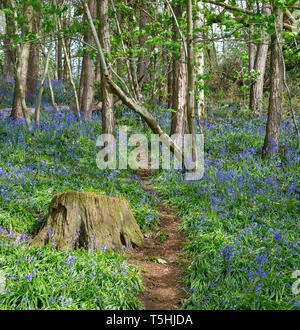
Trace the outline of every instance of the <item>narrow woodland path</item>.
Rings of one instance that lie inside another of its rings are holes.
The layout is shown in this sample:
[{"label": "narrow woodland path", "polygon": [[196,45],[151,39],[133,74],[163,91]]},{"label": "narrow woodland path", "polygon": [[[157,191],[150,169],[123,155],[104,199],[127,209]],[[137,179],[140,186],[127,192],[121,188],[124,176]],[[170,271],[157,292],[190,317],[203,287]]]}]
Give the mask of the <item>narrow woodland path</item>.
[{"label": "narrow woodland path", "polygon": [[[158,213],[160,220],[156,228],[146,236],[142,247],[129,250],[126,254],[128,264],[135,265],[142,269],[142,277],[145,287],[145,291],[141,294],[139,298],[147,310],[174,310],[179,309],[181,305],[180,300],[184,297],[184,293],[181,287],[180,280],[182,273],[183,262],[180,255],[182,251],[182,245],[185,239],[183,232],[180,232],[178,228],[180,218],[175,214],[177,210],[174,206],[163,204],[158,205]],[[144,190],[155,194],[154,188],[149,183],[152,174],[152,170],[138,170],[136,174],[140,177]],[[167,262],[160,264],[158,258]]]}]

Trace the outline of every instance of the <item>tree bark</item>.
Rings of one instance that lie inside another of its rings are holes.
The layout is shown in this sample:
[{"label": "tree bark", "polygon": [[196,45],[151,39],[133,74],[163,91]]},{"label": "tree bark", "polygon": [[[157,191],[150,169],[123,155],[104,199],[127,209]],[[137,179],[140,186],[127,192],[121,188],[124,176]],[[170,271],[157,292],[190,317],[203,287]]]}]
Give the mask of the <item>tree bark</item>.
[{"label": "tree bark", "polygon": [[35,107],[35,122],[37,126],[39,126],[40,118],[40,112],[42,97],[44,88],[44,84],[46,80],[48,74],[48,70],[50,58],[51,53],[53,45],[53,41],[52,40],[47,54],[47,56],[45,53],[45,66],[43,76],[41,82],[40,88],[37,100]]},{"label": "tree bark", "polygon": [[[68,37],[64,36],[62,37],[63,55],[64,53],[63,62],[63,82],[65,83],[70,80],[70,77],[72,70],[70,59],[70,40]],[[67,18],[67,12],[66,10],[63,14],[63,20],[62,24],[64,29],[67,29],[68,25]]]},{"label": "tree bark", "polygon": [[270,67],[271,71],[270,80],[270,92],[268,112],[268,116],[266,128],[266,132],[262,154],[264,156],[273,152],[278,152],[279,148],[280,130],[282,111],[283,68],[282,57],[281,58],[282,46],[282,38],[283,18],[283,14],[279,8],[273,4],[272,13],[276,15],[275,27],[275,31],[272,35],[271,40],[271,58]]},{"label": "tree bark", "polygon": [[33,246],[41,246],[50,244],[61,250],[70,250],[78,248],[84,248],[90,251],[101,251],[105,245],[109,250],[113,247],[120,248],[123,246],[138,246],[142,245],[143,239],[143,235],[133,215],[128,201],[119,197],[109,197],[90,192],[86,192],[68,191],[54,196],[51,202],[46,222],[43,228],[30,244]]},{"label": "tree bark", "polygon": [[[250,86],[250,104],[249,106],[252,113],[256,115],[261,115],[263,110],[263,99],[264,77],[265,71],[267,58],[268,48],[268,33],[262,28],[262,41],[258,44],[253,70],[259,73],[257,80],[252,82]],[[267,4],[264,4],[263,14],[268,17],[271,13],[271,11]]]},{"label": "tree bark", "polygon": [[[102,134],[115,134],[115,124],[113,106],[113,95],[109,91],[108,87],[109,87],[107,82],[104,76],[105,74],[103,68],[103,64],[102,67],[101,82],[103,102],[102,115]],[[110,54],[111,49],[110,38],[109,26],[108,7],[108,0],[102,0],[104,1],[97,2],[98,6],[98,17],[100,21],[98,33],[101,45],[106,54]]]},{"label": "tree bark", "polygon": [[[256,53],[256,46],[254,42],[253,42],[251,38],[252,38],[254,26],[251,24],[249,24],[248,31],[248,69],[250,73],[254,68]],[[253,10],[254,8],[254,6],[252,2],[247,0],[246,2],[247,4],[247,8]]]},{"label": "tree bark", "polygon": [[173,69],[173,63],[171,60],[170,63],[168,65],[168,80],[167,93],[168,107],[169,109],[174,108],[173,105],[173,76],[174,78]]},{"label": "tree bark", "polygon": [[187,27],[188,31],[187,36],[187,49],[188,53],[187,64],[188,77],[187,92],[187,117],[189,129],[192,139],[192,161],[196,161],[197,157],[196,152],[195,127],[195,93],[194,60],[194,53],[193,30],[193,0],[187,0]]},{"label": "tree bark", "polygon": [[[13,120],[17,120],[23,113],[23,116],[26,121],[28,128],[31,128],[31,124],[25,100],[26,83],[26,79],[28,70],[28,64],[30,44],[28,43],[24,43],[22,44],[17,44],[16,50],[15,67],[15,84],[13,100],[12,109],[10,116]],[[33,10],[32,6],[26,7],[25,5],[23,9],[27,17],[28,23],[22,27],[22,35],[26,29],[29,34],[32,30],[33,19]],[[10,3],[13,10],[14,20],[14,33],[17,34],[19,33],[18,24],[16,20],[17,18],[17,10],[16,5],[14,0],[10,0]]]},{"label": "tree bark", "polygon": [[61,36],[58,36],[57,41],[57,47],[56,51],[57,57],[57,79],[60,81],[62,81],[63,77],[63,66],[62,68],[63,62],[63,58],[62,41]]},{"label": "tree bark", "polygon": [[[82,63],[80,84],[79,91],[79,99],[80,109],[84,116],[88,116],[91,114],[90,110],[92,106],[94,94],[94,90],[95,70],[94,60],[90,58],[90,51],[85,50],[83,55],[83,59]],[[89,1],[89,7],[92,18],[96,18],[97,14],[97,5],[95,0]],[[94,39],[92,35],[87,30],[84,36],[84,42],[88,44],[92,44]],[[84,22],[86,19],[86,15],[84,15]]]},{"label": "tree bark", "polygon": [[[11,35],[13,34],[14,28],[13,24],[11,20],[8,15],[8,14],[5,15],[6,21],[6,32],[4,36],[3,43],[4,41],[4,61],[3,76],[6,77],[13,77],[14,75],[14,66],[15,56],[14,52],[10,46],[11,44]],[[7,0],[4,0],[3,5],[2,3],[3,8],[8,8],[9,4]]]},{"label": "tree bark", "polygon": [[[149,61],[149,55],[146,54],[142,54],[139,56],[137,68],[138,76],[139,83],[142,84],[146,77],[146,72],[148,67]],[[140,11],[139,28],[141,31],[145,29],[146,24],[149,22],[149,18],[147,14],[142,10],[140,8],[139,13]],[[148,37],[146,33],[140,36],[139,37],[139,45],[140,49],[144,49],[145,47],[145,43]]]},{"label": "tree bark", "polygon": [[196,35],[196,40],[195,45],[197,49],[195,56],[196,64],[195,68],[196,78],[197,94],[195,100],[195,112],[198,118],[199,119],[204,116],[205,110],[205,105],[204,86],[204,82],[201,77],[204,73],[204,47],[203,42],[201,45],[201,40],[203,35],[204,21],[204,14],[200,12],[202,11],[204,6],[202,1],[197,1],[197,13],[195,22],[195,26],[197,30]]},{"label": "tree bark", "polygon": [[[172,94],[172,108],[175,112],[172,112],[171,123],[171,130],[170,135],[177,134],[184,135],[187,131],[187,109],[186,105],[187,83],[187,69],[184,49],[182,46],[181,51],[181,56],[173,55],[173,68],[172,70],[173,74],[172,83],[173,81]],[[173,40],[178,43],[179,40],[178,29],[174,18],[173,23],[173,31],[174,35]],[[182,5],[177,5],[173,11],[177,18],[183,14],[183,9]]]},{"label": "tree bark", "polygon": [[49,87],[51,100],[52,106],[55,108],[57,105],[55,101],[55,98],[52,85],[51,79],[49,71],[49,69],[47,75]]},{"label": "tree bark", "polygon": [[[73,78],[72,74],[72,70],[70,60],[69,55],[65,41],[64,37],[62,37],[62,44],[64,52],[64,59],[66,63],[69,77],[71,85],[73,90],[75,101],[75,108],[77,116],[80,117],[80,109],[79,105],[78,96],[75,84]],[[60,19],[61,18],[56,16],[58,15],[54,15],[54,17],[56,25],[57,30],[60,31],[62,30]],[[57,4],[56,0],[53,0],[53,3],[56,8]]]},{"label": "tree bark", "polygon": [[[26,95],[31,96],[34,98],[36,94],[38,85],[38,82],[40,74],[40,42],[30,43],[29,59],[30,57],[30,64],[28,67],[27,79],[26,88]],[[40,27],[40,13],[37,13],[37,14],[33,20],[33,32],[39,33]]]}]

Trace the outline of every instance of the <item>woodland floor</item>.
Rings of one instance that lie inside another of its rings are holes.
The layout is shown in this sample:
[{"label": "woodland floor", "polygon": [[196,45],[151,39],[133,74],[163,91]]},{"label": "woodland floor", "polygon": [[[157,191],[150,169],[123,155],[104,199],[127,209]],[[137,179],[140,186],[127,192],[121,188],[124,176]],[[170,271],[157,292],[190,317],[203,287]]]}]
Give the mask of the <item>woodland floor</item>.
[{"label": "woodland floor", "polygon": [[[183,243],[185,239],[183,232],[180,232],[178,226],[181,218],[176,215],[177,210],[174,206],[161,203],[158,207],[158,213],[160,220],[155,230],[146,235],[142,246],[128,251],[126,255],[129,264],[139,267],[142,271],[142,279],[146,289],[140,294],[139,298],[146,310],[178,310],[181,306],[181,299],[185,296],[181,287],[180,280],[183,272],[182,268],[184,264],[181,255]],[[152,174],[151,170],[138,170],[137,174],[140,178],[143,185],[143,190],[156,194],[155,190],[149,183]]]}]

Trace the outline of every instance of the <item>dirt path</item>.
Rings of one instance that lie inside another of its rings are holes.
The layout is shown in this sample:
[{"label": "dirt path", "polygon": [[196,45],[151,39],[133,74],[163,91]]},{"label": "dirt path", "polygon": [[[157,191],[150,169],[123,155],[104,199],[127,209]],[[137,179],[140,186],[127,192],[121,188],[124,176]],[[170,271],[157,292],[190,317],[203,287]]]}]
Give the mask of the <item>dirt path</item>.
[{"label": "dirt path", "polygon": [[[158,213],[160,220],[155,230],[149,233],[145,239],[142,247],[129,250],[126,254],[128,264],[135,265],[144,271],[142,277],[145,287],[145,291],[141,294],[139,298],[147,310],[174,310],[179,309],[181,305],[180,300],[184,297],[184,293],[179,282],[182,275],[182,269],[183,265],[180,256],[182,249],[182,245],[185,239],[183,232],[179,232],[178,227],[180,220],[175,214],[177,210],[174,206],[160,204],[158,208]],[[151,192],[155,192],[154,188],[147,183],[151,178],[151,170],[139,170],[137,173],[141,180],[144,190]],[[165,261],[167,263],[159,263]]]}]

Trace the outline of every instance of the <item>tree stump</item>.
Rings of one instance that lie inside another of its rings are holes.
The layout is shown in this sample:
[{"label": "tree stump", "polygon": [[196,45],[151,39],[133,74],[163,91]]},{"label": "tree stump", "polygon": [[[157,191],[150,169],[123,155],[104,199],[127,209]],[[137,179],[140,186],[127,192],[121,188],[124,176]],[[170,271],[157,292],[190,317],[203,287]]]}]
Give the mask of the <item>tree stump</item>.
[{"label": "tree stump", "polygon": [[71,191],[55,195],[51,202],[47,219],[43,228],[37,236],[33,240],[31,245],[36,246],[40,246],[50,244],[61,250],[68,249],[85,248],[89,250],[97,250],[115,248],[120,248],[123,246],[141,246],[143,239],[143,235],[132,213],[129,203],[125,199],[117,197],[109,197],[89,192],[76,192]]}]

